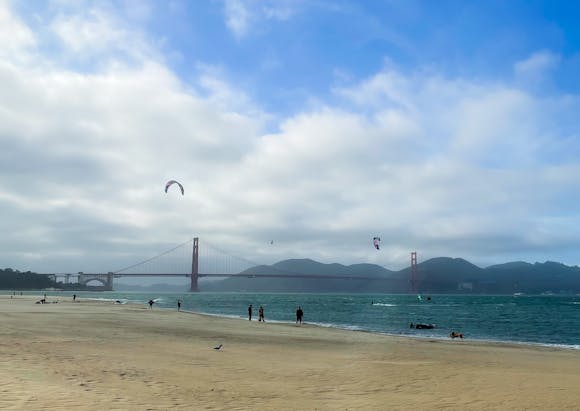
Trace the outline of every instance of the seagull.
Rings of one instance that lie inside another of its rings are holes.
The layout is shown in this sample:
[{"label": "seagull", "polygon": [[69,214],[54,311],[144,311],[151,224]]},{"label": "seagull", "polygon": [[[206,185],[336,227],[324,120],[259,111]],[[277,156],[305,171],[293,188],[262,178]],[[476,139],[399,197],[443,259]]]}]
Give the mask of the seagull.
[{"label": "seagull", "polygon": [[221,344],[215,347],[214,346],[214,350],[220,350],[223,345],[224,344]]}]

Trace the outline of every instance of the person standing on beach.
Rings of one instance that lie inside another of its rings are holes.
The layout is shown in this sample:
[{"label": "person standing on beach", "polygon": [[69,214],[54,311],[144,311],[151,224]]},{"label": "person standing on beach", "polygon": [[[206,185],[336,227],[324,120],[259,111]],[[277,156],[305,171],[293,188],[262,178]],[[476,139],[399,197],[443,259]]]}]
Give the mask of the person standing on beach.
[{"label": "person standing on beach", "polygon": [[179,298],[177,301],[177,305],[178,311],[180,311],[181,305],[181,301]]},{"label": "person standing on beach", "polygon": [[151,310],[154,303],[154,300],[149,300],[148,303]]},{"label": "person standing on beach", "polygon": [[261,321],[265,322],[264,315],[264,311],[263,306],[260,305],[259,310],[259,321]]},{"label": "person standing on beach", "polygon": [[76,294],[73,294],[73,302],[76,302]]},{"label": "person standing on beach", "polygon": [[252,305],[251,303],[248,307],[248,313],[249,321],[251,321],[252,317]]},{"label": "person standing on beach", "polygon": [[302,324],[303,310],[302,311],[301,306],[299,306],[296,312],[296,323],[298,323]]}]

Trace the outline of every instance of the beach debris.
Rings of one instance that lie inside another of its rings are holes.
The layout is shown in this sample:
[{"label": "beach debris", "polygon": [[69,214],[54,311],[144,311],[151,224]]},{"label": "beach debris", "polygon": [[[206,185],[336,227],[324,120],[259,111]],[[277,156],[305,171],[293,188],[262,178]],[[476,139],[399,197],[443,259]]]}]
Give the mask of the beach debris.
[{"label": "beach debris", "polygon": [[175,180],[170,180],[166,183],[165,188],[165,193],[167,193],[169,188],[173,185],[176,184],[178,185],[181,191],[182,195],[184,195],[184,189],[182,185],[182,184]]},{"label": "beach debris", "polygon": [[380,246],[380,241],[381,241],[380,237],[373,237],[373,243],[374,247],[378,250],[380,249],[379,244]]},{"label": "beach debris", "polygon": [[215,350],[220,350],[222,348],[223,344],[219,344],[218,346],[212,348]]}]

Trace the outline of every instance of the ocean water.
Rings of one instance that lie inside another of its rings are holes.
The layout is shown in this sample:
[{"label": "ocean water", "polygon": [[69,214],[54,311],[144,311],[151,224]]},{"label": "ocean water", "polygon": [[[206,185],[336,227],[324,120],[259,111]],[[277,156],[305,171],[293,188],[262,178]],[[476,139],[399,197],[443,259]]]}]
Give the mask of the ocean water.
[{"label": "ocean water", "polygon": [[[154,299],[156,308],[177,309],[177,299],[182,299],[182,310],[222,316],[247,319],[247,306],[253,304],[254,319],[257,320],[259,305],[264,307],[266,321],[295,322],[295,310],[300,305],[304,312],[304,322],[324,326],[422,338],[447,338],[451,331],[462,332],[467,339],[558,346],[580,350],[580,296],[489,296],[457,295],[431,295],[431,301],[424,295],[421,301],[414,295],[354,294],[294,294],[272,293],[179,293],[76,292],[78,298],[100,299],[109,301],[113,304],[116,300],[146,305],[148,300]],[[46,292],[50,299],[72,299],[73,292]],[[435,329],[419,330],[409,328],[411,322],[430,323],[435,325]]]}]

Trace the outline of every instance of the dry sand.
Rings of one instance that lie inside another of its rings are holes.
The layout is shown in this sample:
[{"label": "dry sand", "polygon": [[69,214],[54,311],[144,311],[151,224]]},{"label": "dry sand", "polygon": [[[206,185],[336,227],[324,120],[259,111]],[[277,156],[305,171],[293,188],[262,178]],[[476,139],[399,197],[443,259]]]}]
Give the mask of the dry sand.
[{"label": "dry sand", "polygon": [[[426,341],[315,327],[227,319],[146,307],[84,301],[73,303],[69,297],[59,298],[59,304],[35,304],[31,297],[0,296],[0,409],[33,410],[205,410],[431,410],[435,409],[466,410],[576,410],[580,409],[580,351],[459,341]],[[224,347],[218,351],[212,348],[221,343]]]}]

